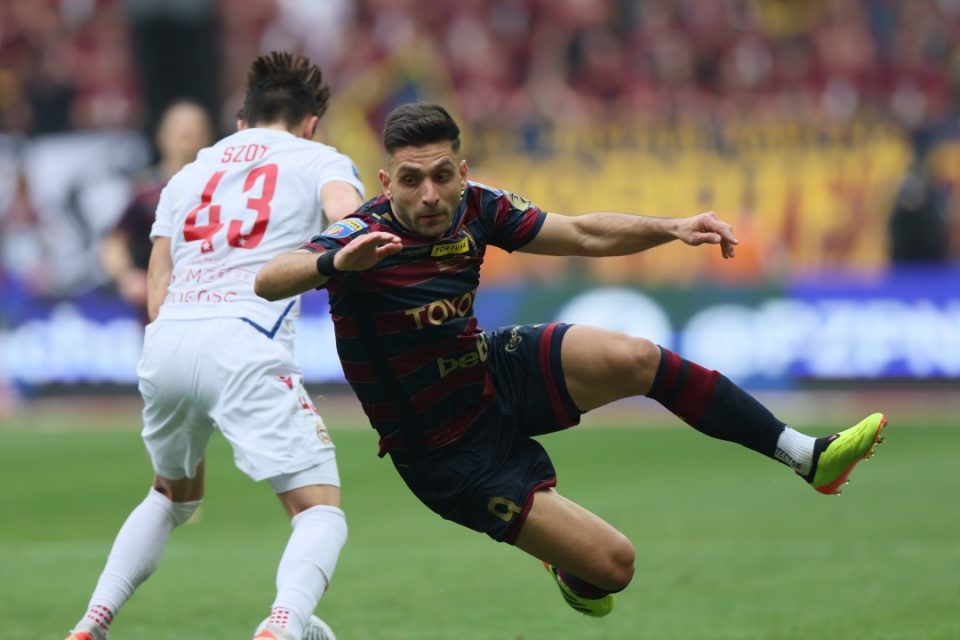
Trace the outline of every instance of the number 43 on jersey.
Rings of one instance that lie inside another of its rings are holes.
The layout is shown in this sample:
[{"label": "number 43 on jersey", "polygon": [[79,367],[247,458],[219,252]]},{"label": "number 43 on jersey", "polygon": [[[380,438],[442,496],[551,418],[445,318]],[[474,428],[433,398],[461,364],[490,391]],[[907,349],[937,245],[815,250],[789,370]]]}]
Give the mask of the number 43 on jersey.
[{"label": "number 43 on jersey", "polygon": [[[232,247],[250,249],[257,247],[261,241],[269,223],[271,212],[270,204],[275,193],[278,169],[277,165],[272,163],[255,167],[247,174],[244,184],[243,193],[259,192],[258,196],[247,198],[246,208],[257,214],[249,233],[243,233],[244,219],[231,219],[227,222],[221,221],[221,206],[214,203],[215,192],[226,171],[218,171],[213,174],[204,187],[199,204],[190,211],[186,218],[183,231],[186,242],[202,241],[201,250],[205,254],[214,251],[214,236],[227,224],[227,244]],[[206,210],[207,224],[198,224],[198,218]]]}]

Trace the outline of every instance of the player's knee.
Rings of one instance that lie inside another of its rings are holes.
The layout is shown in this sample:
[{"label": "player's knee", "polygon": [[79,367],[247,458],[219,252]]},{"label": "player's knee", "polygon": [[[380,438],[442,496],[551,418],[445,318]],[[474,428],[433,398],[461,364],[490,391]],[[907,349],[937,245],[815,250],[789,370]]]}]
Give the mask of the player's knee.
[{"label": "player's knee", "polygon": [[171,502],[171,512],[173,520],[176,526],[186,523],[194,514],[201,504],[202,500],[197,500],[186,502]]},{"label": "player's knee", "polygon": [[203,466],[198,467],[196,476],[192,478],[170,479],[155,474],[153,485],[153,490],[175,503],[182,503],[199,501],[203,498],[204,492]]},{"label": "player's knee", "polygon": [[150,508],[156,509],[160,509],[165,512],[174,525],[178,526],[188,521],[199,507],[202,501],[201,499],[186,501],[177,501],[171,500],[169,496],[160,491],[156,488],[152,488],[148,493],[145,504],[156,505]]},{"label": "player's knee", "polygon": [[617,592],[625,588],[632,580],[635,570],[634,564],[636,556],[634,547],[626,537],[618,532],[614,535],[605,540],[601,548],[602,556],[595,560],[599,561],[594,566],[595,571],[590,575],[584,574],[584,578],[591,582],[596,586],[610,592]]},{"label": "player's knee", "polygon": [[621,353],[624,360],[625,381],[629,383],[632,394],[641,394],[646,392],[652,385],[659,365],[660,353],[659,347],[654,343],[644,338],[630,338],[623,346]]},{"label": "player's knee", "polygon": [[627,587],[634,575],[636,554],[634,547],[626,537],[620,536],[619,540],[612,544],[609,550],[608,571],[606,589],[613,591],[619,591]]}]

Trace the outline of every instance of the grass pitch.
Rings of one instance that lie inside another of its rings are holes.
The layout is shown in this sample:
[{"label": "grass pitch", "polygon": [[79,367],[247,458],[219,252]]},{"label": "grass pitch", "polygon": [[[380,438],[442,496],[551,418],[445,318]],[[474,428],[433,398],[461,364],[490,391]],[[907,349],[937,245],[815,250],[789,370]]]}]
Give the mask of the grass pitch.
[{"label": "grass pitch", "polygon": [[[387,461],[375,457],[375,434],[369,428],[332,429],[338,446],[350,535],[331,588],[317,609],[343,640],[816,640],[953,640],[960,637],[960,511],[957,507],[959,428],[901,424],[894,415],[877,458],[860,466],[842,497],[820,496],[782,466],[732,445],[711,440],[685,427],[635,429],[589,426],[542,438],[559,469],[559,490],[614,523],[634,541],[638,552],[637,575],[607,619],[586,619],[568,609],[539,563],[516,550],[441,520],[415,501]],[[127,428],[98,430],[96,416],[74,416],[70,430],[33,429],[28,418],[0,427],[0,573],[0,614],[4,639],[60,639],[82,613],[115,534],[129,510],[144,497],[151,476],[133,418]],[[255,485],[233,468],[227,444],[215,436],[208,461],[208,491],[199,520],[175,531],[160,570],[142,587],[112,625],[111,640],[245,640],[268,611],[274,591],[274,570],[289,531],[283,512],[266,485]]]}]

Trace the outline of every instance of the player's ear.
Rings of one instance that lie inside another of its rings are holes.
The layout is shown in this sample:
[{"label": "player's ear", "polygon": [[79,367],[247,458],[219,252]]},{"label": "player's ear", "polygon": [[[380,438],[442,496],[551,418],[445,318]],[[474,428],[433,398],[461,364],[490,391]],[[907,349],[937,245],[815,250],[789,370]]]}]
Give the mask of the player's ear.
[{"label": "player's ear", "polygon": [[390,176],[388,172],[382,169],[380,169],[378,173],[378,177],[381,184],[382,190],[384,195],[389,199],[390,199],[392,195],[390,189]]},{"label": "player's ear", "polygon": [[307,139],[312,139],[315,135],[317,126],[320,119],[319,116],[313,115],[308,118],[305,124],[304,137]]},{"label": "player's ear", "polygon": [[465,189],[467,180],[468,169],[468,165],[466,159],[461,159],[459,164],[460,184],[461,191]]}]

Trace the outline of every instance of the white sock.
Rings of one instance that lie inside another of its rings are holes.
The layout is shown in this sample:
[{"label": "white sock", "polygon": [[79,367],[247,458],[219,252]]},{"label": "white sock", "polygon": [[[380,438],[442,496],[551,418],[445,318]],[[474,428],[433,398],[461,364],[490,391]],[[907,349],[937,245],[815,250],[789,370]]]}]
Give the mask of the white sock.
[{"label": "white sock", "polygon": [[347,527],[343,511],[339,508],[327,505],[316,505],[294,516],[291,521],[293,530],[280,561],[277,573],[277,593],[269,622],[286,629],[296,638],[301,637],[309,619],[326,589],[333,574],[339,554],[347,539]]},{"label": "white sock", "polygon": [[175,503],[151,487],[147,496],[130,514],[118,533],[90,601],[87,612],[75,629],[86,630],[99,625],[105,632],[114,616],[135,591],[157,568],[171,531],[180,524],[186,522],[199,505],[200,501]]},{"label": "white sock", "polygon": [[801,433],[787,426],[778,438],[775,454],[775,458],[793,469],[800,475],[806,475],[810,472],[813,460],[814,445],[817,439]]}]

